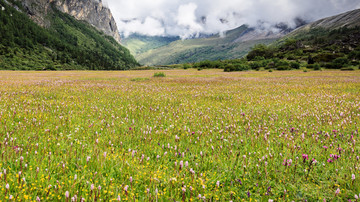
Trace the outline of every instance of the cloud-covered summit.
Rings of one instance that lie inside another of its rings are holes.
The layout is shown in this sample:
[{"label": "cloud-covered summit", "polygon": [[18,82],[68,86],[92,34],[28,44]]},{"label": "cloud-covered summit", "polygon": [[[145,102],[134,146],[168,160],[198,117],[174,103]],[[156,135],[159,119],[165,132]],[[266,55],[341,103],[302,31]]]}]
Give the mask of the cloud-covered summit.
[{"label": "cloud-covered summit", "polygon": [[124,0],[107,0],[105,3],[109,6],[117,22],[120,31],[126,36],[132,33],[138,33],[153,36],[170,35],[179,36],[183,38],[193,37],[200,33],[219,33],[246,24],[253,26],[257,26],[260,21],[263,28],[271,28],[274,24],[285,23],[290,26],[294,27],[296,23],[296,19],[302,19],[308,21],[312,21],[350,10],[360,8],[360,2],[357,0],[169,0],[138,0],[134,1]]}]

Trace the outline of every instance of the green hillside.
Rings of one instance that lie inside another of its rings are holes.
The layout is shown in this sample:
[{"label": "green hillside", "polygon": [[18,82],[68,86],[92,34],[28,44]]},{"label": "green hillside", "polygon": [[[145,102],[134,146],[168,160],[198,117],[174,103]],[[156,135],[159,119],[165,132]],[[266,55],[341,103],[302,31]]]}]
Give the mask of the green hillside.
[{"label": "green hillside", "polygon": [[356,26],[349,26],[336,29],[330,29],[318,27],[309,30],[303,29],[296,34],[292,34],[268,46],[261,44],[254,46],[245,58],[240,59],[217,61],[202,61],[197,63],[183,65],[188,68],[194,67],[199,69],[214,68],[224,69],[226,71],[236,71],[268,69],[269,71],[276,70],[285,70],[298,69],[303,68],[305,72],[308,69],[318,70],[325,69],[331,69],[354,70],[358,69],[360,64],[360,27]]},{"label": "green hillside", "polygon": [[132,54],[136,57],[136,55],[143,53],[149,50],[158,48],[169,44],[174,41],[176,41],[180,39],[179,37],[153,36],[148,36],[137,34],[133,34],[128,37],[122,39],[122,44],[129,49]]},{"label": "green hillside", "polygon": [[72,17],[59,11],[53,6],[47,17],[51,25],[46,29],[39,26],[29,19],[25,12],[21,10],[21,5],[15,1],[8,1],[17,5],[19,9],[15,9],[7,3],[2,0],[0,0],[0,7],[5,9],[0,9],[0,69],[17,70],[61,70],[84,69],[113,70],[123,70],[132,68],[139,65],[127,49],[120,45],[112,38],[103,34],[87,23],[78,21]]},{"label": "green hillside", "polygon": [[156,49],[152,49],[146,52],[137,55],[136,57],[141,64],[148,65],[164,65],[184,63],[195,62],[206,60],[219,60],[240,58],[246,55],[254,45],[262,43],[265,44],[269,44],[276,39],[263,39],[247,41],[237,41],[239,37],[246,33],[250,29],[246,26],[242,26],[238,28],[227,32],[224,38],[217,35],[206,38],[201,38],[182,40],[175,41],[165,46]]}]

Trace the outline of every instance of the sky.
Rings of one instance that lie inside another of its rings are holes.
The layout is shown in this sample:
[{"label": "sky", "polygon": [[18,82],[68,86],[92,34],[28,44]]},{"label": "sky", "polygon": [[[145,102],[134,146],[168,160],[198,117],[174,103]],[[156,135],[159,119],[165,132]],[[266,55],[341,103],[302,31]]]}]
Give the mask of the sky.
[{"label": "sky", "polygon": [[296,27],[295,19],[299,18],[308,22],[334,15],[347,11],[360,8],[360,0],[103,0],[105,5],[110,8],[120,31],[126,37],[133,33],[137,33],[152,36],[179,36],[182,38],[196,37],[200,33],[204,34],[221,33],[227,30],[233,29],[244,24],[254,27],[260,27],[263,29],[274,29],[274,25],[280,23],[284,23],[291,27]]}]

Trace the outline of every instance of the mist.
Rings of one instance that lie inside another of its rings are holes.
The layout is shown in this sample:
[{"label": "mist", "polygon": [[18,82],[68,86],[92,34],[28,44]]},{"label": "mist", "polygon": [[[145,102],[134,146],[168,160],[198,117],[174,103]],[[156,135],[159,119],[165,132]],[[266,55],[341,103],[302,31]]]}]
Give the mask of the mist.
[{"label": "mist", "polygon": [[133,33],[137,33],[152,36],[179,36],[183,38],[195,37],[200,33],[206,34],[221,33],[227,30],[246,24],[252,27],[261,27],[267,29],[272,29],[277,23],[284,23],[293,28],[296,26],[296,19],[301,19],[309,22],[351,10],[360,8],[360,2],[357,0],[269,0],[170,0],[138,0],[134,1],[122,0],[106,0],[105,3],[111,10],[118,25],[120,31],[125,37]]}]

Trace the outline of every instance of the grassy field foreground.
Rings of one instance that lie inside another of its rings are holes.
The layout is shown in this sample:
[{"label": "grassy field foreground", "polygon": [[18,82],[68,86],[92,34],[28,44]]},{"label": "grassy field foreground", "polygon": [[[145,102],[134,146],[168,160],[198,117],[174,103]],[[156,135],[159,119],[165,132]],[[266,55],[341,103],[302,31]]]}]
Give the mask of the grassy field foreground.
[{"label": "grassy field foreground", "polygon": [[320,200],[335,201],[355,200],[360,194],[359,132],[360,110],[360,71],[350,72],[334,71],[312,72],[291,71],[285,72],[250,72],[226,73],[219,70],[174,70],[165,72],[166,78],[153,78],[155,71],[100,72],[0,72],[0,201],[82,201],[116,200],[143,201],[236,201],[301,200],[316,201]]}]

